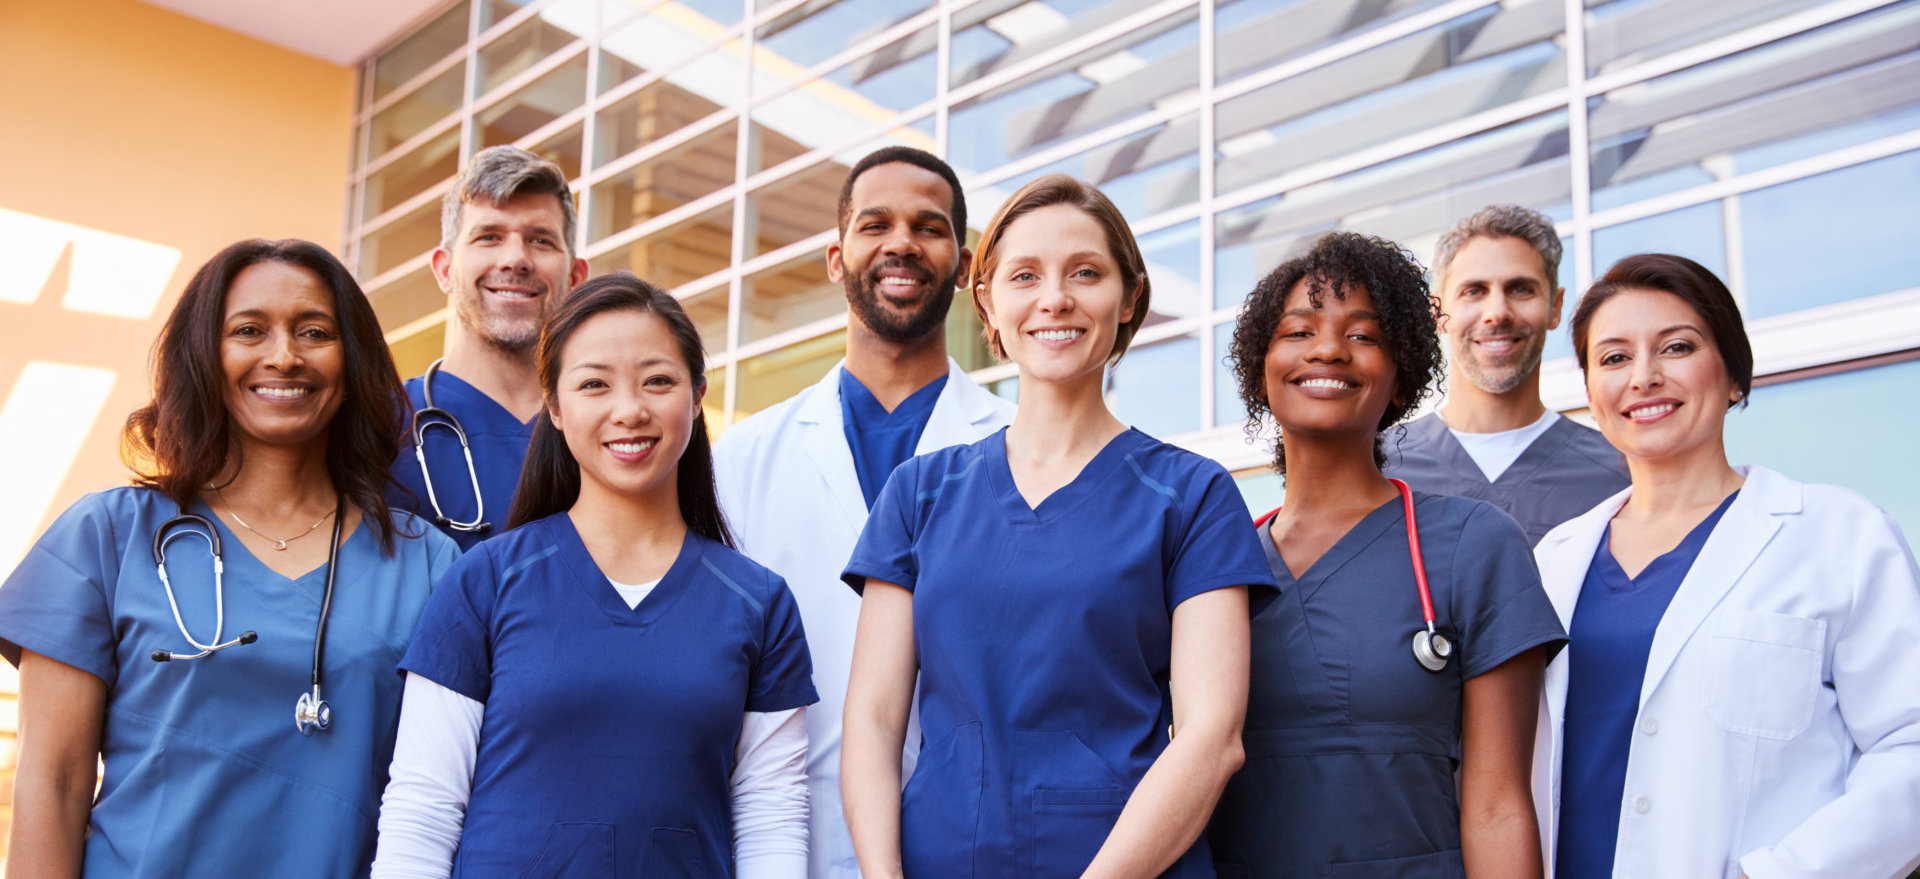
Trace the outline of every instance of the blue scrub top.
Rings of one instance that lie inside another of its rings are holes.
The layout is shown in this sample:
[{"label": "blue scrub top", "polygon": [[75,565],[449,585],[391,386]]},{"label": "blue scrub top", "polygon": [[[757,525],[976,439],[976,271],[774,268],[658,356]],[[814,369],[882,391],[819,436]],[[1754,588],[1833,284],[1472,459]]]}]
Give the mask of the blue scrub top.
[{"label": "blue scrub top", "polygon": [[[534,421],[521,422],[488,395],[443,369],[434,374],[433,395],[435,405],[455,415],[467,435],[484,505],[484,519],[491,527],[483,532],[470,532],[441,527],[465,551],[484,539],[506,530],[521,470],[529,446]],[[424,440],[427,466],[432,473],[434,496],[449,520],[471,522],[476,512],[472,479],[457,435],[443,425],[426,429]],[[396,508],[412,511],[429,522],[438,521],[409,432],[391,471],[396,484],[389,492],[389,501]],[[426,406],[422,375],[406,380],[405,388],[415,412]]]},{"label": "blue scrub top", "polygon": [[[1171,613],[1187,598],[1223,587],[1273,586],[1236,487],[1221,465],[1130,429],[1114,439],[1068,484],[1031,509],[1015,486],[1007,463],[1004,429],[976,443],[921,455],[900,466],[885,486],[843,576],[858,591],[870,577],[913,592],[913,626],[920,670],[919,705],[924,744],[902,796],[902,850],[906,874],[915,877],[1078,876],[1104,843],[1129,795],[1167,744]],[[1211,862],[1202,839],[1167,871],[1170,877],[1212,876]]]},{"label": "blue scrub top", "polygon": [[782,579],[731,549],[690,532],[671,568],[637,607],[629,608],[593,560],[564,512],[484,542],[455,566],[431,600],[401,667],[485,704],[471,796],[453,869],[456,876],[718,877],[732,875],[731,776],[744,713],[783,711],[817,702],[801,619]]},{"label": "blue scrub top", "polygon": [[1559,418],[1491,483],[1436,412],[1403,424],[1384,433],[1385,475],[1403,480],[1416,490],[1488,501],[1516,520],[1525,532],[1529,546],[1535,545],[1553,528],[1585,512],[1631,484],[1624,459],[1598,431],[1568,418]]},{"label": "blue scrub top", "polygon": [[875,397],[849,370],[841,368],[839,386],[844,428],[862,492],[870,510],[891,471],[912,456],[947,379],[946,374],[911,394],[890,412]]},{"label": "blue scrub top", "polygon": [[[192,661],[153,662],[152,651],[193,652],[177,627],[151,557],[151,538],[158,524],[177,515],[176,503],[150,488],[120,488],[84,496],[48,529],[0,589],[0,652],[17,665],[23,648],[95,675],[109,686],[102,748],[106,773],[90,817],[84,869],[87,878],[266,875],[323,879],[367,875],[374,849],[376,817],[390,762],[401,697],[401,680],[393,673],[434,580],[459,554],[453,543],[418,519],[396,511],[396,554],[382,556],[377,536],[362,524],[344,540],[329,621],[322,680],[334,715],[331,728],[303,738],[293,727],[295,699],[308,689],[325,566],[291,581],[264,566],[224,524],[216,525],[224,550],[225,639],[253,629],[259,640]],[[203,642],[213,634],[215,615],[211,554],[198,538],[183,536],[168,544],[167,570],[188,629]],[[213,520],[213,511],[197,503],[191,510]]]},{"label": "blue scrub top", "polygon": [[1369,513],[1295,580],[1264,527],[1256,530],[1281,591],[1279,597],[1254,619],[1249,709],[1244,734],[1248,762],[1230,783],[1214,815],[1209,834],[1221,877],[1381,876],[1452,879],[1463,876],[1455,775],[1460,759],[1463,683],[1534,647],[1547,645],[1549,657],[1567,640],[1534,565],[1525,534],[1514,520],[1487,502],[1415,492],[1415,511],[1437,628],[1455,644],[1455,656],[1440,673],[1428,672],[1411,653],[1412,635],[1425,626],[1407,540],[1403,501],[1397,496]]},{"label": "blue scrub top", "polygon": [[1562,797],[1555,874],[1566,879],[1611,877],[1624,799],[1624,782],[1648,656],[1659,623],[1714,528],[1738,494],[1737,490],[1669,551],[1650,562],[1637,577],[1628,577],[1611,552],[1609,522],[1583,582],[1572,620],[1572,633],[1578,647],[1570,652],[1562,760]]}]

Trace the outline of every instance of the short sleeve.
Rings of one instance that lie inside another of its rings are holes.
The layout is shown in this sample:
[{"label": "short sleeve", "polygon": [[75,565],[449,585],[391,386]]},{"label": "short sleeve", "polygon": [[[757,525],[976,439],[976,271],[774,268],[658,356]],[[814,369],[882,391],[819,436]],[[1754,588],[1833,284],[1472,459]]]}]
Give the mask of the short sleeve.
[{"label": "short sleeve", "polygon": [[813,704],[820,700],[812,683],[812,670],[808,645],[796,603],[784,582],[777,582],[763,617],[762,649],[754,668],[746,709],[750,712],[777,712]]},{"label": "short sleeve", "polygon": [[87,495],[63,513],[36,542],[0,588],[0,654],[17,667],[25,649],[97,676],[111,688],[116,682],[115,640],[109,588],[119,575],[121,550],[107,493]]},{"label": "short sleeve", "polygon": [[436,583],[421,615],[398,670],[418,675],[483,704],[487,700],[491,682],[491,622],[498,589],[498,576],[491,554],[484,545],[460,557]]},{"label": "short sleeve", "polygon": [[917,561],[913,550],[916,532],[916,498],[919,472],[927,459],[911,459],[906,463],[896,468],[883,487],[871,511],[842,576],[843,580],[858,593],[863,593],[866,580],[872,579],[894,584],[912,591],[917,583]]},{"label": "short sleeve", "polygon": [[1165,589],[1168,612],[1191,597],[1213,590],[1237,586],[1249,587],[1249,603],[1256,614],[1278,591],[1259,541],[1259,530],[1250,526],[1248,508],[1229,474],[1216,463],[1206,460],[1192,482],[1198,489],[1188,527],[1181,536],[1166,578]]},{"label": "short sleeve", "polygon": [[1464,678],[1471,678],[1491,670],[1530,648],[1547,645],[1549,661],[1567,641],[1564,629],[1544,589],[1525,534],[1516,520],[1490,504],[1477,502],[1464,520],[1452,563],[1454,620],[1459,629]]}]

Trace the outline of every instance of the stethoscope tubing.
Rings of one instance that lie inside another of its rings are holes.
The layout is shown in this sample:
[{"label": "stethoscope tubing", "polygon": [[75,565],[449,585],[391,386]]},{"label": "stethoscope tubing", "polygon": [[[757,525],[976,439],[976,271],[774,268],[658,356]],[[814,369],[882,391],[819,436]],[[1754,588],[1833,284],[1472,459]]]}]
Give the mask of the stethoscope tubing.
[{"label": "stethoscope tubing", "polygon": [[[449,411],[435,406],[432,391],[433,380],[442,363],[442,359],[435,359],[422,376],[423,407],[412,414],[410,430],[415,456],[437,525],[458,531],[484,533],[491,529],[485,518],[484,501],[469,439],[459,419]],[[434,426],[450,429],[456,436],[462,448],[476,507],[474,519],[457,522],[445,514],[438,500],[424,450],[425,431]]]}]

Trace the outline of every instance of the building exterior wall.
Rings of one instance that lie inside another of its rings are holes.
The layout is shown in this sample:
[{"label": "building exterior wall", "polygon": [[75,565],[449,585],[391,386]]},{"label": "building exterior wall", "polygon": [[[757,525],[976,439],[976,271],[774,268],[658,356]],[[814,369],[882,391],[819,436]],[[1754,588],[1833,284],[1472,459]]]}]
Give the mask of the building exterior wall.
[{"label": "building exterior wall", "polygon": [[[194,270],[223,246],[245,237],[303,237],[334,250],[340,247],[354,71],[284,50],[133,0],[0,0],[0,117],[9,121],[0,143],[0,251],[9,267],[0,281],[0,461],[0,496],[0,572],[10,571],[45,526],[80,495],[128,481],[119,457],[119,428],[126,414],[150,398],[147,353],[168,311]],[[11,792],[14,670],[0,662],[0,797]]]}]

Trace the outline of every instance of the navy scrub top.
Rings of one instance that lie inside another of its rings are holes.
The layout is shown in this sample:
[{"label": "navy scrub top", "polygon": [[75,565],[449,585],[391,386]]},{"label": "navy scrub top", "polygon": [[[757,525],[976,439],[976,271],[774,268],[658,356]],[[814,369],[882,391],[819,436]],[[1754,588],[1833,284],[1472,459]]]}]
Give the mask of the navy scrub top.
[{"label": "navy scrub top", "polygon": [[1263,528],[1256,529],[1281,595],[1253,620],[1250,701],[1244,735],[1248,761],[1225,790],[1209,832],[1221,877],[1397,877],[1401,879],[1457,879],[1463,875],[1455,775],[1461,755],[1462,694],[1464,682],[1531,648],[1547,644],[1549,656],[1565,642],[1564,632],[1539,579],[1525,534],[1514,520],[1487,502],[1415,492],[1415,510],[1438,629],[1456,644],[1453,660],[1438,674],[1424,669],[1411,653],[1412,635],[1425,626],[1406,535],[1403,501],[1397,496],[1366,515],[1296,581]]},{"label": "navy scrub top", "polygon": [[[1069,483],[1031,509],[1015,486],[1007,463],[1004,429],[976,443],[921,455],[900,466],[886,485],[847,566],[845,580],[858,591],[870,577],[913,592],[913,626],[920,670],[918,695],[924,746],[902,796],[901,839],[905,873],[917,879],[948,877],[1077,877],[1100,849],[1132,791],[1168,742],[1171,614],[1187,598],[1227,586],[1272,587],[1238,490],[1221,465],[1131,429],[1115,438]],[[1167,876],[1212,876],[1204,838],[1170,868]]]},{"label": "navy scrub top", "polygon": [[731,775],[744,713],[783,711],[817,702],[800,616],[782,579],[734,551],[689,531],[674,564],[638,606],[630,609],[592,559],[564,512],[484,542],[455,565],[430,599],[401,667],[485,704],[469,802],[452,875],[472,877],[722,877],[732,875]]},{"label": "navy scrub top", "polygon": [[857,477],[869,510],[893,469],[912,456],[947,379],[945,374],[910,395],[890,412],[851,372],[842,367],[839,386],[845,436],[856,465]]},{"label": "navy scrub top", "polygon": [[[521,422],[497,402],[458,377],[442,369],[434,372],[433,403],[456,417],[467,435],[489,530],[477,532],[440,528],[464,550],[505,530],[535,421]],[[476,514],[473,484],[458,437],[443,424],[425,430],[424,449],[439,509],[452,521],[471,522]],[[390,504],[434,523],[437,519],[409,432],[391,471],[397,485],[388,491]],[[426,406],[422,375],[407,380],[404,386],[415,412]]]}]

